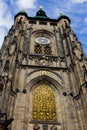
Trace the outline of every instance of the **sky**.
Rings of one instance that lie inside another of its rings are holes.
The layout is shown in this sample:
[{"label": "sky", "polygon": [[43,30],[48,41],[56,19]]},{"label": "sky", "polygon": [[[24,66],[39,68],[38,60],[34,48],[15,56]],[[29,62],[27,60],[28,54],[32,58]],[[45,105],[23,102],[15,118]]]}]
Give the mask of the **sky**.
[{"label": "sky", "polygon": [[71,19],[71,26],[74,32],[77,36],[78,40],[82,43],[83,50],[86,55],[87,55],[87,0],[0,0],[0,48],[3,42],[4,37],[6,36],[8,31],[14,23],[14,16],[19,12],[22,10],[25,10],[27,12],[28,16],[35,16],[36,12],[39,10],[39,6],[43,6],[43,10],[46,12],[47,16],[51,18],[56,19],[58,18],[60,13],[62,13],[67,16]]}]

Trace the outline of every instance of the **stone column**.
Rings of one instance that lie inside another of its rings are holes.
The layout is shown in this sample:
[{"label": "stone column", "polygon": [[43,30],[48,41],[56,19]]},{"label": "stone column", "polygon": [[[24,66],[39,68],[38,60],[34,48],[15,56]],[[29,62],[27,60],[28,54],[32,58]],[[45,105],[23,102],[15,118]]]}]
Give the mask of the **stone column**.
[{"label": "stone column", "polygon": [[[18,93],[17,96],[15,104],[14,113],[13,115],[14,121],[12,124],[12,130],[24,130],[24,129],[27,124],[26,123],[25,116],[26,112],[25,114],[26,110],[26,94],[20,93]],[[28,113],[27,112],[27,114],[28,114]],[[27,121],[27,123],[28,123],[28,122]]]},{"label": "stone column", "polygon": [[56,30],[54,27],[54,32],[56,41],[57,51],[57,55],[61,57],[64,57],[64,50],[62,40],[60,29]]}]

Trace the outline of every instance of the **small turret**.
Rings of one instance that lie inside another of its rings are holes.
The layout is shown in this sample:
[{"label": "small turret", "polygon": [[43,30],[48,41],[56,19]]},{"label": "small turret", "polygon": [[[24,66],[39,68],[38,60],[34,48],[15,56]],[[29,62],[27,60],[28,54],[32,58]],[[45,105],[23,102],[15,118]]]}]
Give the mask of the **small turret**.
[{"label": "small turret", "polygon": [[46,18],[48,18],[45,12],[43,10],[41,5],[40,8],[36,13],[36,16],[34,17]]},{"label": "small turret", "polygon": [[58,18],[58,22],[59,21],[63,19],[67,19],[70,24],[71,22],[71,21],[68,16],[65,15],[61,13],[60,14]]},{"label": "small turret", "polygon": [[14,18],[14,21],[18,16],[22,16],[21,15],[26,17],[27,19],[28,17],[28,16],[25,10],[22,10],[16,14]]}]

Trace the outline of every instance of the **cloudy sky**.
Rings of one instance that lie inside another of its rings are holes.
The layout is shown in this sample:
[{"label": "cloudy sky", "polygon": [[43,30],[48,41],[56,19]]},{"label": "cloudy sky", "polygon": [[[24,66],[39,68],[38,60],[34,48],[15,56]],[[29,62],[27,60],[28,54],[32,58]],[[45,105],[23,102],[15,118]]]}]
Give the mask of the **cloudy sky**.
[{"label": "cloudy sky", "polygon": [[66,15],[71,19],[71,25],[80,42],[81,42],[85,53],[87,56],[87,0],[0,0],[0,48],[3,42],[4,36],[7,35],[7,32],[10,28],[14,21],[14,17],[19,11],[24,10],[27,12],[28,16],[35,16],[35,14],[39,8],[39,6],[43,6],[43,8],[46,13],[48,17],[52,18],[57,19],[59,15],[61,12]]}]

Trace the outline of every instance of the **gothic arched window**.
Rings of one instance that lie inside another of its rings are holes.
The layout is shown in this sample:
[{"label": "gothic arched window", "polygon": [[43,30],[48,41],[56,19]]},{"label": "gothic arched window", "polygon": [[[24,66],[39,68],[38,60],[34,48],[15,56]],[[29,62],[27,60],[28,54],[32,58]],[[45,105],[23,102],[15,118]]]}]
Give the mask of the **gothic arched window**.
[{"label": "gothic arched window", "polygon": [[49,55],[53,53],[52,52],[51,47],[47,45],[47,46],[44,47],[44,53]]},{"label": "gothic arched window", "polygon": [[34,52],[38,54],[44,54],[51,55],[52,53],[51,47],[48,45],[45,46],[35,45]]},{"label": "gothic arched window", "polygon": [[44,84],[44,83],[40,85],[34,90],[33,95],[33,107],[32,116],[33,120],[50,121],[57,121],[56,109],[55,100],[55,96],[53,91],[48,84]]},{"label": "gothic arched window", "polygon": [[34,52],[38,54],[41,54],[42,53],[42,49],[40,45],[35,45]]}]

